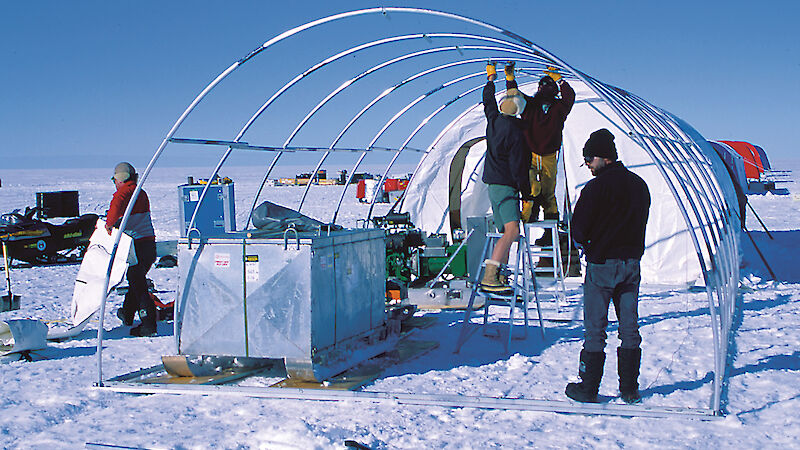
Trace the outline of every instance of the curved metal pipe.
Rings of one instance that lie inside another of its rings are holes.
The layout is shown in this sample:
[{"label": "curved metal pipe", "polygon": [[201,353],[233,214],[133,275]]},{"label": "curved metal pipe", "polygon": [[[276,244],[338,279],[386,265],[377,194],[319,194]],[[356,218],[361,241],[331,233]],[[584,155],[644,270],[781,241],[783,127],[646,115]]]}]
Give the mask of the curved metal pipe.
[{"label": "curved metal pipe", "polygon": [[[690,171],[682,170],[686,175],[695,181],[691,186],[702,186],[702,189],[696,189],[696,193],[708,203],[713,220],[709,219],[709,226],[712,231],[716,250],[722,252],[720,258],[725,270],[720,276],[731,273],[737,265],[733,262],[728,253],[728,244],[724,240],[724,227],[721,228],[719,222],[731,227],[730,214],[725,214],[725,207],[727,203],[721,196],[721,186],[715,183],[708,172],[713,169],[707,155],[694,150],[697,144],[689,144],[679,145],[671,141],[667,141],[663,144],[671,146],[678,154],[684,154],[686,159],[694,163],[694,170]],[[680,126],[653,108],[650,104],[635,96],[630,96],[631,101],[638,106],[638,110],[642,110],[651,114],[647,117],[659,123],[653,123],[650,127],[665,130],[677,140],[694,141],[688,136],[680,136]],[[723,290],[722,294],[727,298],[727,291]],[[722,283],[722,277],[718,281]]]},{"label": "curved metal pipe", "polygon": [[[416,79],[421,77],[444,69],[474,62],[485,61],[487,58],[477,58],[475,59],[467,60],[449,63],[433,68],[427,69],[408,78],[385,90],[371,101],[356,114],[333,141],[330,147],[333,148],[343,136],[359,118],[382,99],[389,95],[395,90]],[[455,50],[476,49],[489,50],[510,51],[505,49],[493,47],[463,47],[456,46],[452,47],[442,48],[448,50]],[[314,177],[329,154],[327,151],[321,158],[316,167],[312,175]],[[310,188],[310,183],[306,188],[300,202],[299,211],[303,205],[308,192]],[[507,58],[507,60],[531,62],[536,63],[539,61],[520,58]],[[515,53],[517,52],[510,50]]]},{"label": "curved metal pipe", "polygon": [[[382,39],[350,48],[325,59],[306,70],[288,82],[266,101],[247,122],[237,135],[234,141],[238,141],[264,111],[276,100],[304,77],[328,64],[360,51],[380,45],[414,39],[454,38],[478,40],[508,45],[526,55],[530,53],[526,47],[503,40],[477,35],[461,33],[419,33],[410,35],[405,35]],[[435,49],[428,49],[411,53],[385,62],[374,67],[345,82],[336,89],[306,116],[295,129],[284,143],[284,147],[288,146],[291,141],[303,125],[328,101],[340,92],[362,78],[378,70],[398,62],[415,57],[440,51],[455,50],[459,51],[476,49],[491,50],[505,50],[496,47],[461,46],[451,46]],[[252,214],[264,185],[282,154],[278,153],[274,158],[263,179],[251,206],[245,228],[249,225],[252,218]],[[350,123],[331,145],[332,149],[352,123]],[[306,188],[300,203],[301,208],[308,191]],[[230,147],[222,159],[227,159],[230,153]],[[312,179],[319,170],[315,169]],[[217,174],[213,172],[211,179]],[[323,158],[327,157],[327,152]]]},{"label": "curved metal pipe", "polygon": [[[388,121],[382,127],[366,147],[368,149],[372,147],[388,128],[404,114],[419,102],[450,85],[466,79],[482,75],[485,72],[480,72],[457,78],[439,86],[420,96],[415,99],[400,110]],[[340,198],[332,218],[332,223],[335,223],[339,211],[348,187],[351,180],[356,171],[368,152],[364,152],[359,158],[354,166],[350,176],[342,191]],[[374,205],[374,197],[373,202]]]},{"label": "curved metal pipe", "polygon": [[[398,112],[378,133],[367,148],[371,147],[389,126],[413,106],[426,98],[444,88],[463,80],[474,77],[483,75],[484,72],[480,72],[457,78],[447,82],[419,97]],[[332,220],[335,221],[344,199],[348,187],[356,171],[367,154],[364,152],[353,167],[351,174],[344,186]],[[398,149],[397,153],[388,166],[381,178],[378,185],[381,186],[392,166],[401,152],[410,140],[430,118],[430,117],[423,121],[412,134]],[[377,189],[371,201],[367,219],[369,220],[376,200],[378,191]],[[444,105],[447,106],[463,97],[464,93]],[[371,107],[375,103],[371,102],[358,116]],[[437,113],[445,108],[442,107]],[[519,60],[517,57],[513,60]],[[385,93],[389,93],[388,89]],[[473,92],[474,90],[466,91]],[[530,61],[535,63],[536,61]]]},{"label": "curved metal pipe", "polygon": [[[387,166],[380,179],[378,186],[382,186],[395,162],[399,158],[400,154],[406,147],[411,140],[430,120],[441,112],[446,108],[467,95],[481,89],[485,85],[480,85],[476,87],[468,90],[440,106],[425,118],[418,125],[409,135],[399,147],[394,156]],[[369,209],[366,218],[366,223],[368,223],[371,217],[377,198],[377,194],[378,190],[377,189],[371,201]],[[480,72],[475,75],[483,75],[485,72]],[[519,60],[515,60],[515,62],[520,62]]]},{"label": "curved metal pipe", "polygon": [[[332,150],[335,146],[344,135],[355,123],[359,119],[378,102],[392,93],[397,89],[407,84],[416,79],[435,72],[449,68],[473,62],[483,61],[487,58],[478,58],[464,61],[453,62],[425,70],[417,73],[388,88],[378,95],[357,113],[340,132],[330,145]],[[506,51],[521,54],[528,54],[514,50],[495,47],[481,46],[452,46],[428,50],[405,56],[377,66],[387,66],[392,63],[398,62],[435,51],[466,50],[485,50]],[[317,174],[322,164],[330,152],[326,152],[321,158],[312,174],[312,178]],[[311,185],[308,184],[301,199],[298,211],[302,208],[306,197]],[[359,79],[373,70],[370,70],[345,83],[347,88]],[[511,60],[527,61],[535,63],[537,61],[520,58],[507,58]],[[315,108],[303,121],[302,126],[318,108]],[[328,96],[317,106],[321,106],[333,96]],[[340,91],[337,88],[337,95]]]}]

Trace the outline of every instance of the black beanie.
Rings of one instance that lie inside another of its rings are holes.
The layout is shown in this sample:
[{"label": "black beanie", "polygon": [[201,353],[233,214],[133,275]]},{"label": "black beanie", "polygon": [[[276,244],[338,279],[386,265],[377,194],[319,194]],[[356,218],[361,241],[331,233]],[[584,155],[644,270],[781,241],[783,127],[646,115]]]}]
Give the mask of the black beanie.
[{"label": "black beanie", "polygon": [[612,161],[616,161],[618,157],[614,141],[614,135],[608,130],[603,128],[591,133],[589,138],[584,145],[583,152],[584,157],[597,157],[606,158]]}]

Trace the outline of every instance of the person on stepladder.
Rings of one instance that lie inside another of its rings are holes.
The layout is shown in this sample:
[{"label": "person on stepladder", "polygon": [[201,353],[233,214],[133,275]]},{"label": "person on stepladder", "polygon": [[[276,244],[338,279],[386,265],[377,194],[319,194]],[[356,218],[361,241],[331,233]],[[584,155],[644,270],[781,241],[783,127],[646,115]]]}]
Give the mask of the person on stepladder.
[{"label": "person on stepladder", "polygon": [[642,401],[637,387],[641,358],[641,339],[638,323],[638,296],[640,281],[640,260],[644,252],[645,233],[651,199],[647,185],[639,176],[628,170],[618,158],[613,134],[604,128],[591,133],[583,149],[584,160],[594,178],[584,186],[574,209],[571,225],[574,240],[584,248],[587,264],[584,286],[584,343],[580,355],[579,371],[580,383],[569,383],[565,391],[567,396],[580,402],[598,403],[598,392],[604,369],[609,303],[613,300],[618,320],[621,345],[617,348],[619,387],[622,400],[630,404]]},{"label": "person on stepladder", "polygon": [[530,152],[525,144],[521,121],[518,117],[525,107],[525,98],[520,95],[506,95],[501,99],[499,109],[495,97],[494,81],[497,76],[494,64],[490,62],[486,67],[488,80],[483,90],[483,99],[484,111],[487,121],[486,137],[487,145],[482,181],[487,185],[495,224],[502,235],[495,244],[491,258],[485,261],[484,275],[479,288],[486,293],[508,294],[512,291],[505,280],[501,281],[498,276],[501,272],[501,265],[507,264],[511,245],[518,238],[520,231],[520,195],[524,201],[530,199],[530,185],[528,174],[531,159]]},{"label": "person on stepladder", "polygon": [[[560,220],[555,193],[556,185],[558,154],[562,144],[564,124],[574,104],[575,93],[571,86],[564,80],[556,68],[549,66],[538,83],[537,92],[532,98],[519,91],[514,72],[514,63],[510,62],[505,67],[506,86],[508,95],[519,94],[525,99],[526,105],[521,115],[525,140],[532,157],[529,173],[532,200],[523,202],[521,217],[524,223],[538,221],[540,209],[543,210],[545,220]],[[552,246],[551,229],[547,228],[542,236],[534,242],[536,246]]]},{"label": "person on stepladder", "polygon": [[[132,336],[151,336],[157,333],[157,313],[155,304],[149,294],[146,277],[147,273],[156,259],[156,245],[154,229],[151,221],[149,200],[145,191],[141,190],[138,195],[127,224],[124,231],[133,238],[133,244],[138,263],[128,268],[126,275],[129,287],[124,299],[123,306],[117,311],[117,315],[125,326],[133,325],[134,316],[138,312],[141,323],[129,331]],[[115,167],[112,179],[116,187],[107,214],[105,228],[110,236],[113,228],[118,228],[124,213],[137,186],[138,175],[132,165],[126,162],[121,162]]]}]

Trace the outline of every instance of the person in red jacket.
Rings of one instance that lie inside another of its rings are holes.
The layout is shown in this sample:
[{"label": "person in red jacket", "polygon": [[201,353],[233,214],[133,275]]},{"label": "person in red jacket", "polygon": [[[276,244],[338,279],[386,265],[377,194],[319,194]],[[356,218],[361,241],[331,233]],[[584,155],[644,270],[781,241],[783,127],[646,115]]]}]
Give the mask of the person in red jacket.
[{"label": "person in red jacket", "polygon": [[[146,275],[156,259],[155,234],[150,215],[149,198],[143,189],[139,193],[124,231],[132,237],[138,263],[128,268],[126,275],[129,285],[122,307],[117,311],[117,315],[126,326],[131,326],[137,311],[141,321],[140,325],[129,330],[132,336],[150,336],[156,334],[156,308],[148,290]],[[120,226],[121,220],[137,186],[138,175],[132,165],[126,162],[122,162],[116,165],[112,179],[117,189],[112,198],[107,215],[105,227],[110,236],[112,229]]]},{"label": "person in red jacket", "polygon": [[[528,222],[538,220],[540,208],[544,211],[544,219],[559,220],[559,214],[555,195],[558,153],[562,144],[564,123],[574,104],[575,92],[554,67],[549,67],[539,82],[537,93],[532,97],[522,94],[526,101],[526,107],[522,113],[523,129],[527,145],[532,153],[532,162],[529,174],[533,201],[523,203],[522,220]],[[514,73],[514,63],[509,63],[505,68],[506,84],[508,95],[518,91]],[[548,234],[537,240],[537,245],[549,245],[552,239]]]}]

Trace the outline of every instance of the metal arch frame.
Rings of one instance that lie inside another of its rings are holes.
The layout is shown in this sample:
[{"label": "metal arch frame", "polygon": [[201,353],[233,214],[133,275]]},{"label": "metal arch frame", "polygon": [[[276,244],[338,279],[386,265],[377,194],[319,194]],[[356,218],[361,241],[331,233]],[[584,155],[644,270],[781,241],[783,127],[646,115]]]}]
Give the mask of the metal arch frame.
[{"label": "metal arch frame", "polygon": [[[487,58],[476,58],[474,59],[457,61],[424,70],[415,74],[388,88],[378,95],[357,113],[343,129],[331,145],[331,149],[359,118],[381,100],[386,97],[397,89],[420,77],[442,70],[460,65],[483,61]],[[318,163],[312,176],[315,175],[328,155],[327,152]],[[510,60],[536,63],[539,61],[519,58],[506,58]],[[486,49],[516,52],[513,50],[498,48],[480,47],[479,49],[488,50]],[[301,208],[308,192],[310,185],[307,185],[306,189],[300,203]],[[457,47],[451,49],[476,49],[477,47],[473,48]],[[400,149],[406,144],[403,144]]]},{"label": "metal arch frame", "polygon": [[[381,45],[415,39],[452,38],[481,40],[509,46],[518,50],[518,53],[531,54],[526,47],[504,40],[477,35],[460,33],[415,33],[413,34],[389,37],[358,45],[335,54],[313,65],[296,76],[277,91],[256,111],[237,134],[233,142],[239,142],[252,125],[270,105],[301,80],[312,73],[333,62],[360,51]],[[403,60],[427,54],[434,53],[438,49],[430,49],[405,55],[409,58],[396,58],[379,65],[344,83],[325,98],[298,124],[284,143],[282,147],[287,148],[291,141],[310,118],[329,100],[361,78],[387,66]],[[245,226],[248,226],[252,218],[252,213],[265,183],[283,153],[278,153],[274,158],[268,169],[256,194]],[[234,148],[229,147],[223,155],[209,177],[210,180],[215,178]],[[206,185],[201,192],[198,202],[189,223],[189,229],[194,225],[199,206],[205,198],[210,185]],[[464,46],[450,46],[442,49],[460,51],[466,49],[500,50],[500,48]],[[247,56],[248,60],[256,54]],[[503,51],[512,51],[510,48]]]},{"label": "metal arch frame", "polygon": [[[380,45],[412,39],[455,38],[481,40],[509,46],[524,54],[530,53],[525,47],[506,41],[478,35],[459,33],[419,33],[408,35],[391,37],[352,47],[327,58],[304,71],[288,82],[267,100],[248,121],[237,135],[235,141],[239,140],[261,114],[278,98],[290,88],[306,76],[330,63],[357,52]],[[478,49],[512,51],[511,49],[504,49],[495,47],[463,46],[449,46],[419,51],[397,57],[377,65],[344,82],[316,105],[296,127],[284,144],[285,148],[305,124],[322,106],[335,96],[362,78],[376,71],[402,61],[416,57],[441,51]],[[249,225],[252,218],[252,213],[265,183],[280,158],[280,153],[275,157],[267,170],[251,206],[251,211],[245,226]],[[331,150],[348,129],[352,126],[356,119],[355,117],[337,137],[330,146]],[[230,154],[230,148],[221,159],[219,167]],[[300,203],[301,208],[308,190],[307,188]],[[210,178],[214,177],[219,169],[215,169]],[[204,190],[198,203],[202,201],[205,194]],[[316,175],[319,166],[312,175]]]},{"label": "metal arch frame", "polygon": [[[483,84],[468,90],[462,93],[438,107],[430,114],[421,121],[419,125],[415,128],[398,148],[394,156],[387,166],[379,181],[378,186],[382,186],[385,181],[388,174],[401,153],[406,147],[411,140],[432,118],[457,101],[482,88]],[[370,204],[370,208],[367,213],[366,222],[371,218],[374,206],[377,199],[377,190]],[[509,59],[516,62],[526,62],[526,60],[511,58]],[[484,72],[481,72],[476,75],[483,75]]]},{"label": "metal arch frame", "polygon": [[[366,148],[371,148],[389,127],[404,114],[414,106],[421,101],[447,87],[451,86],[457,82],[482,75],[485,72],[479,72],[456,78],[446,82],[424,94],[418,97],[401,109],[386,123],[370,142]],[[355,163],[350,176],[345,184],[331,222],[335,222],[337,216],[343,202],[346,191],[356,171],[368,152],[364,152]],[[403,145],[399,147],[395,156],[386,169],[386,174],[391,169],[392,165],[408,142],[407,140]],[[377,195],[377,190],[371,202],[367,220],[371,214]],[[443,106],[446,107],[464,96],[462,95],[449,102]],[[421,128],[421,126],[414,131],[409,139],[413,137]],[[381,184],[385,178],[385,173],[381,180]],[[467,91],[472,92],[478,88]],[[428,118],[423,121],[427,123]],[[442,112],[443,108],[437,112]]]},{"label": "metal arch frame", "polygon": [[[389,88],[377,96],[358,112],[337,137],[333,145],[336,143],[361,115],[395,90],[403,86],[417,78],[437,71],[461,65],[484,61],[487,58],[477,58],[453,62],[433,68],[425,70],[409,77]],[[412,136],[405,140],[398,148],[398,153],[404,149],[411,139],[432,116],[428,116],[423,122],[412,134]],[[518,62],[527,62],[536,63],[539,61],[520,58],[505,58],[508,60]],[[320,169],[322,164],[328,155],[325,153],[316,166],[314,174]],[[310,185],[307,186],[300,204],[301,209]],[[396,158],[395,156],[389,164],[386,171],[390,170]],[[374,204],[374,200],[370,209],[370,213]],[[385,177],[382,177],[380,185]],[[367,219],[369,219],[369,213]]]},{"label": "metal arch frame", "polygon": [[[450,13],[418,8],[381,7],[364,9],[332,15],[292,28],[274,37],[232,64],[224,70],[210,83],[201,91],[178,118],[159,146],[140,177],[139,182],[121,219],[120,229],[125,229],[137,198],[150,173],[171,139],[189,115],[206,96],[212,90],[236,69],[266,49],[277,43],[304,31],[327,23],[352,17],[370,14],[405,13],[429,15],[447,18],[479,26],[510,37],[528,46],[533,46],[531,42],[509,31],[481,21]],[[110,254],[110,258],[103,284],[103,296],[100,307],[100,315],[97,339],[97,371],[98,375],[97,384],[102,386],[102,352],[103,326],[108,288],[114,259],[118,250],[121,236],[117,236]]]},{"label": "metal arch frame", "polygon": [[[688,202],[692,208],[708,251],[712,274],[704,267],[703,275],[706,280],[712,319],[715,320],[714,296],[712,290],[716,291],[720,309],[724,311],[721,331],[714,323],[715,345],[715,386],[712,398],[713,408],[717,414],[720,410],[720,386],[723,375],[720,362],[727,355],[718,355],[723,346],[727,350],[727,340],[719,336],[720,330],[728,339],[730,334],[730,316],[733,310],[732,300],[738,279],[733,272],[737,265],[733,264],[731,251],[738,247],[731,225],[731,216],[727,208],[705,197],[699,206],[704,216],[708,218],[708,208],[719,205],[721,223],[708,221],[704,225],[690,192],[673,167],[674,181],[665,167],[666,163],[657,156],[656,149],[663,157],[665,149],[652,140],[647,140],[636,131],[636,117],[625,114],[623,104],[638,112],[641,105],[627,105],[618,98],[613,98],[618,91],[578,71],[548,52],[529,41],[509,31],[484,22],[450,13],[417,8],[369,8],[330,16],[298,26],[276,36],[231,65],[216,77],[190,104],[175,123],[159,146],[143,173],[122,218],[120,228],[125,229],[136,200],[155,164],[178,129],[205,96],[232,72],[246,62],[274,44],[311,28],[334,21],[367,14],[406,13],[436,16],[472,24],[501,34],[519,42],[530,48],[531,55],[552,63],[569,72],[588,86],[619,116],[632,136],[649,155],[666,181],[677,203],[687,225],[701,266],[706,266],[696,231],[693,231],[692,221],[673,183],[677,182],[686,193]],[[708,181],[709,174],[700,166],[697,151],[703,147],[697,139],[701,136],[694,130],[686,130],[677,120],[670,120],[676,127],[687,135],[690,142],[683,142],[681,146],[673,146],[672,151],[679,147],[687,162],[693,162]],[[102,356],[103,320],[105,313],[105,294],[100,307],[100,320],[97,339],[97,355],[98,385],[102,386]],[[118,251],[120,236],[114,242],[102,292],[107,293],[112,263]],[[705,227],[715,231],[712,238],[716,245],[711,247]],[[718,279],[714,286],[709,285],[709,274]],[[727,286],[723,286],[722,278],[728,278]],[[663,158],[673,166],[674,162],[667,158]],[[432,146],[441,139],[441,133]],[[225,160],[221,160],[216,172]],[[274,167],[275,160],[269,170]]]}]

